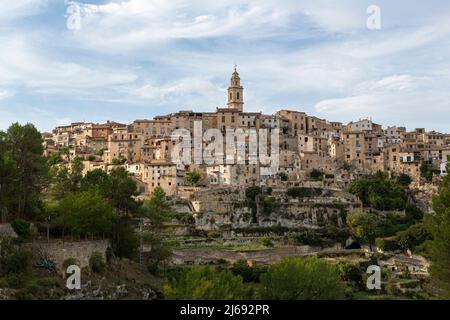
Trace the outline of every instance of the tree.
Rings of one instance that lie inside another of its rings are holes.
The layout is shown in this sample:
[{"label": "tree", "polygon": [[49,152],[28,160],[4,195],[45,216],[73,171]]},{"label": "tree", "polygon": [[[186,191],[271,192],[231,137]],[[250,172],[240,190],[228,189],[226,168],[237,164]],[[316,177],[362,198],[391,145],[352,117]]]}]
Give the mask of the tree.
[{"label": "tree", "polygon": [[323,178],[324,173],[322,171],[315,169],[313,169],[310,174],[311,179],[315,180],[319,180]]},{"label": "tree", "polygon": [[84,167],[82,159],[78,157],[76,157],[71,161],[70,173],[69,175],[71,191],[74,192],[78,191],[80,188],[81,181],[83,177],[83,171]]},{"label": "tree", "polygon": [[261,295],[263,299],[274,300],[325,300],[340,299],[344,298],[345,286],[341,281],[338,270],[333,266],[326,262],[315,257],[305,258],[307,259],[295,258],[287,258],[271,266],[266,274],[261,275],[261,280],[262,288]]},{"label": "tree", "polygon": [[55,165],[50,169],[50,173],[52,178],[52,181],[49,190],[50,195],[56,200],[60,200],[70,193],[71,189],[71,182],[69,176],[69,172],[68,168],[64,165]]},{"label": "tree", "polygon": [[150,222],[154,231],[160,229],[165,221],[168,221],[173,214],[174,213],[169,203],[166,199],[166,194],[161,187],[156,187],[154,191],[150,200],[144,201],[141,211],[141,216],[142,216],[150,220]]},{"label": "tree", "polygon": [[430,182],[432,181],[433,177],[434,174],[438,174],[439,172],[440,171],[431,164],[427,162],[423,162],[420,167],[420,169],[421,177],[427,181]]},{"label": "tree", "polygon": [[[35,127],[31,124],[22,125],[15,123],[8,128],[7,132],[2,134],[2,148],[9,159],[6,160],[9,167],[14,162],[16,168],[15,172],[16,176],[14,180],[14,197],[8,201],[10,205],[9,211],[15,213],[18,218],[24,217],[26,213],[29,217],[33,217],[36,213],[40,204],[40,194],[46,183],[47,173],[47,167],[46,160],[43,156],[43,148],[41,135]],[[3,154],[2,158],[6,157]]]},{"label": "tree", "polygon": [[110,235],[113,230],[113,220],[114,222],[113,208],[100,194],[91,192],[81,192],[77,194],[70,194],[61,201],[59,210],[62,214],[57,220],[74,234],[79,236],[83,235],[87,236],[104,235]]},{"label": "tree", "polygon": [[391,179],[386,175],[381,172],[377,174],[364,179],[360,179],[352,182],[348,189],[349,192],[357,196],[362,202],[365,207],[371,207],[380,210],[403,210],[406,208],[408,195],[405,187],[399,183],[397,179]]},{"label": "tree", "polygon": [[139,203],[133,198],[139,195],[136,182],[132,179],[129,173],[124,168],[120,167],[112,170],[110,174],[111,180],[111,189],[108,197],[112,204],[119,212],[128,214],[136,212],[139,207]]},{"label": "tree", "polygon": [[128,214],[136,213],[138,210],[140,205],[134,197],[138,195],[137,185],[136,183],[124,168],[115,168],[109,174],[102,170],[98,169],[88,172],[81,180],[80,185],[82,191],[94,190],[100,193],[104,198],[108,200],[119,213]]},{"label": "tree", "polygon": [[258,186],[251,186],[246,189],[246,197],[248,206],[251,208],[252,212],[252,223],[257,223],[258,206],[258,202],[262,192],[261,188]]},{"label": "tree", "polygon": [[371,249],[378,235],[378,227],[379,219],[376,215],[368,213],[356,212],[352,212],[347,215],[347,223],[350,228],[352,233],[358,240],[368,242]]},{"label": "tree", "polygon": [[235,276],[230,270],[219,271],[212,267],[193,267],[177,278],[175,277],[171,279],[164,284],[163,289],[165,299],[172,300],[239,300],[248,298],[249,291],[244,284],[241,276]]},{"label": "tree", "polygon": [[7,216],[9,211],[12,207],[14,202],[15,196],[17,190],[18,172],[17,166],[10,152],[6,150],[6,146],[4,142],[5,136],[4,132],[0,132],[0,222],[6,222]]},{"label": "tree", "polygon": [[186,174],[186,179],[190,184],[194,186],[199,184],[198,183],[200,182],[201,178],[201,174],[199,172],[195,171],[191,171]]},{"label": "tree", "polygon": [[440,290],[440,293],[443,298],[450,299],[450,176],[446,176],[441,185],[438,192],[433,198],[433,204],[434,214],[427,216],[427,222],[434,239],[430,241],[429,248],[432,263],[430,269],[431,278],[436,285]]},{"label": "tree", "polygon": [[119,217],[114,225],[111,238],[110,239],[113,251],[116,257],[122,258],[126,258],[131,260],[138,261],[139,257],[139,251],[140,241],[139,236],[135,229],[133,222],[129,217]]},{"label": "tree", "polygon": [[95,190],[99,192],[103,196],[106,198],[110,197],[112,186],[112,181],[110,175],[102,169],[96,169],[88,172],[81,180],[81,191]]},{"label": "tree", "polygon": [[161,187],[156,187],[150,200],[144,201],[141,211],[141,216],[147,218],[150,222],[150,229],[146,232],[145,241],[146,243],[151,245],[152,248],[148,256],[149,269],[153,272],[157,271],[159,265],[164,261],[171,256],[171,250],[164,242],[161,235],[164,223],[174,216],[175,214],[170,204],[166,199],[166,194]]},{"label": "tree", "polygon": [[412,182],[412,180],[410,176],[406,174],[402,173],[397,177],[397,179],[398,183],[406,187],[410,185]]}]

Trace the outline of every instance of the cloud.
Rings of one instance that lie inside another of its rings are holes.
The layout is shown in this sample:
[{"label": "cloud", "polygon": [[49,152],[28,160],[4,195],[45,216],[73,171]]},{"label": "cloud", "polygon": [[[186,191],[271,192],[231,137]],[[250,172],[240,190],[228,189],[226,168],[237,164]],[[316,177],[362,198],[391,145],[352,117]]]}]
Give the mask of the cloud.
[{"label": "cloud", "polygon": [[217,96],[223,94],[223,89],[219,88],[206,79],[196,78],[185,78],[187,79],[182,79],[175,82],[158,86],[148,84],[134,89],[133,93],[138,97],[142,99],[147,99],[160,102],[175,98],[178,99],[185,99],[193,95],[200,95],[206,98],[217,98]]},{"label": "cloud", "polygon": [[68,93],[87,94],[97,89],[104,89],[127,84],[132,83],[137,80],[137,75],[128,71],[122,71],[112,68],[107,68],[93,67],[69,61],[62,61],[54,58],[44,50],[40,49],[30,44],[26,35],[16,34],[5,37],[0,37],[2,48],[0,52],[0,84],[25,88],[31,92],[52,93]]},{"label": "cloud", "polygon": [[15,93],[9,90],[3,89],[0,88],[0,100],[3,100],[14,96],[15,94]]},{"label": "cloud", "polygon": [[15,19],[32,15],[36,14],[42,11],[47,5],[47,0],[16,0],[12,1],[2,1],[2,4],[0,6],[0,25],[10,22]]}]

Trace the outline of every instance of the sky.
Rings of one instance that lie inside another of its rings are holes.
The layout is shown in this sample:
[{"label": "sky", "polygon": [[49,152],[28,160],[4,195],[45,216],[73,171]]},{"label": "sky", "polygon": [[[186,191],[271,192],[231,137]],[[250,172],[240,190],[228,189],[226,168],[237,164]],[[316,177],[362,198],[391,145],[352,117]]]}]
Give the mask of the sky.
[{"label": "sky", "polygon": [[[78,121],[99,122],[110,120],[130,123],[136,119],[146,119],[182,110],[211,111],[226,105],[226,92],[235,63],[238,68],[245,91],[245,111],[271,113],[281,109],[297,110],[329,120],[347,122],[369,117],[384,126],[399,125],[412,129],[419,127],[450,133],[450,2],[446,0],[413,1],[404,0],[213,0],[87,0],[79,1],[57,0],[0,0],[0,130],[5,130],[12,122],[33,123],[42,131],[49,131],[56,126]],[[373,4],[380,9],[380,28],[368,28],[367,21],[372,19],[373,12],[366,9]]]}]

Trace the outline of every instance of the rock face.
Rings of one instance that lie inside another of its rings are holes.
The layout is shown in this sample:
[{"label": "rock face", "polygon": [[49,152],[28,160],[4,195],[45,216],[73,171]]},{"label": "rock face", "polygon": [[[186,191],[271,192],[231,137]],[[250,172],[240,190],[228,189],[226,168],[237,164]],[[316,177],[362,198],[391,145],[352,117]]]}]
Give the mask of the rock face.
[{"label": "rock face", "polygon": [[11,224],[0,224],[0,239],[5,238],[17,238],[18,236],[12,227]]},{"label": "rock face", "polygon": [[353,195],[341,191],[329,189],[314,189],[313,193],[307,188],[303,188],[306,196],[293,198],[288,196],[285,189],[274,189],[271,195],[258,198],[258,217],[256,225],[252,220],[252,210],[240,192],[225,190],[215,190],[196,194],[195,199],[197,211],[195,215],[196,221],[196,228],[207,231],[214,230],[229,230],[256,227],[265,227],[278,226],[290,228],[319,228],[328,224],[342,226],[346,213],[361,207],[360,201]]}]

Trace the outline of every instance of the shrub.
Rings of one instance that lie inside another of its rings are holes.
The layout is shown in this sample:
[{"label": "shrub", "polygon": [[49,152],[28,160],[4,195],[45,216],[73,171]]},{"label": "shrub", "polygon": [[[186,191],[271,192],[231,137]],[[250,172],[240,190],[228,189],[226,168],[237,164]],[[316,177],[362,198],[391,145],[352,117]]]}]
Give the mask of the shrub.
[{"label": "shrub", "polygon": [[313,197],[321,195],[322,191],[321,189],[317,188],[294,187],[293,187],[288,189],[287,194],[290,197],[294,198]]},{"label": "shrub", "polygon": [[376,247],[384,251],[395,251],[401,249],[398,243],[398,241],[397,237],[391,237],[387,238],[377,238],[375,242]]},{"label": "shrub", "polygon": [[326,262],[315,257],[311,257],[306,259],[296,258],[289,258],[285,259],[280,262],[269,267],[268,272],[261,276],[261,285],[262,283],[261,295],[263,299],[274,300],[321,300],[342,299],[345,295],[345,286],[341,281],[336,267]]},{"label": "shrub", "polygon": [[266,237],[262,239],[262,245],[263,245],[267,247],[273,247],[274,245],[269,237]]},{"label": "shrub", "polygon": [[64,259],[63,266],[64,270],[67,270],[68,267],[72,265],[76,265],[78,266],[81,264],[74,258],[69,258],[65,260]]},{"label": "shrub", "polygon": [[245,299],[249,297],[249,292],[245,285],[241,276],[235,276],[230,270],[220,271],[213,267],[193,267],[166,282],[163,288],[165,299],[174,300],[236,300]]},{"label": "shrub", "polygon": [[22,219],[15,219],[11,224],[12,227],[19,237],[23,239],[29,239],[31,235],[31,224],[28,222]]},{"label": "shrub", "polygon": [[324,173],[322,171],[315,169],[313,169],[310,174],[311,179],[316,180],[321,180],[323,177]]},{"label": "shrub", "polygon": [[259,283],[261,275],[267,272],[268,267],[255,263],[251,266],[250,267],[246,260],[239,260],[232,265],[231,270],[232,271],[234,275],[238,275],[242,277],[245,284],[246,283],[252,282],[256,283]]},{"label": "shrub", "polygon": [[106,264],[101,253],[97,252],[93,252],[91,256],[89,261],[89,265],[91,269],[94,273],[102,273],[104,272],[106,268]]},{"label": "shrub", "polygon": [[17,250],[3,256],[0,261],[1,265],[2,273],[6,275],[11,274],[28,273],[30,268],[31,260],[31,253],[27,251]]}]

